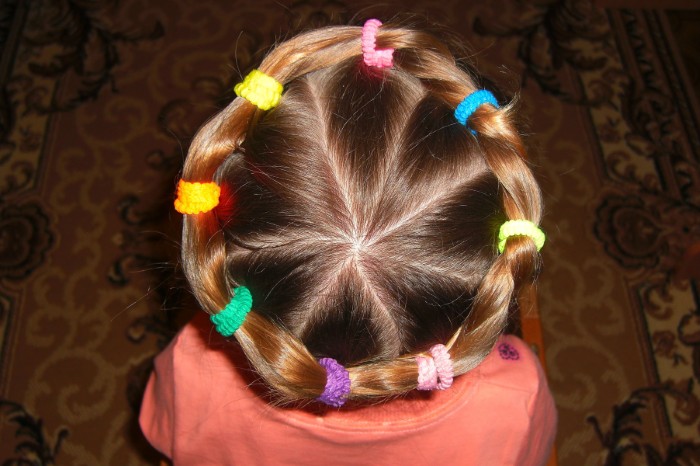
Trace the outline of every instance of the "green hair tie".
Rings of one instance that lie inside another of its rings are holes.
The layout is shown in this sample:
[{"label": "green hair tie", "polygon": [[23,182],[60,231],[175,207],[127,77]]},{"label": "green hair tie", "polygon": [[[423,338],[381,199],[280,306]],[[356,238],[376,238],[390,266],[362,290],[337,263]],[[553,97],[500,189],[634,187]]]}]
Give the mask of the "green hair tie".
[{"label": "green hair tie", "polygon": [[512,236],[528,236],[535,242],[538,252],[542,248],[545,242],[545,233],[533,223],[527,220],[510,220],[503,223],[500,228],[498,236],[498,249],[499,253],[503,253],[507,239]]},{"label": "green hair tie", "polygon": [[210,319],[215,326],[218,333],[225,337],[229,337],[235,333],[242,324],[247,314],[251,310],[252,304],[252,297],[250,292],[246,286],[240,286],[232,290],[234,295],[224,309],[217,314],[211,316]]}]

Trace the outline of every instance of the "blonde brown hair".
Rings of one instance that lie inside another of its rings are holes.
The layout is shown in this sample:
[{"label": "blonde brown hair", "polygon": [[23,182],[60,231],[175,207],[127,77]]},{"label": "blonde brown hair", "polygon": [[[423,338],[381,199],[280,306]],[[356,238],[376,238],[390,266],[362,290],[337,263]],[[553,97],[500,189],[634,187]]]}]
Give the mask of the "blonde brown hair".
[{"label": "blonde brown hair", "polygon": [[236,99],[201,129],[190,147],[182,178],[193,181],[216,181],[222,188],[222,203],[211,213],[185,216],[183,234],[184,271],[200,304],[210,314],[219,312],[229,301],[232,287],[243,284],[252,292],[254,306],[235,336],[255,370],[284,402],[316,399],[324,390],[327,375],[317,359],[331,356],[347,367],[353,383],[349,399],[369,399],[405,393],[418,385],[415,357],[437,343],[447,344],[458,375],[473,369],[486,357],[506,323],[509,307],[519,284],[534,277],[539,257],[534,242],[524,237],[512,237],[501,255],[496,250],[497,227],[506,219],[525,219],[539,224],[542,207],[539,189],[524,159],[523,143],[511,121],[513,106],[479,108],[468,121],[478,136],[456,122],[452,113],[461,100],[478,88],[475,78],[459,67],[448,47],[428,33],[386,24],[379,29],[378,46],[395,48],[393,70],[370,68],[362,63],[359,27],[330,27],[309,32],[277,45],[258,68],[284,84],[285,90],[279,107],[264,113],[243,99]]}]

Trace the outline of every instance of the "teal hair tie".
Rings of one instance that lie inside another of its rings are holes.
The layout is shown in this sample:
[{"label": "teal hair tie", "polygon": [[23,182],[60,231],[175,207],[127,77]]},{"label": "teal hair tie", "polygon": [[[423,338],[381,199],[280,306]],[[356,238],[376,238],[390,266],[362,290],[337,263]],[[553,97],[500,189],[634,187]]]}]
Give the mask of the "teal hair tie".
[{"label": "teal hair tie", "polygon": [[498,236],[498,250],[501,254],[504,250],[507,239],[512,236],[528,236],[535,242],[538,252],[542,248],[545,242],[545,233],[533,223],[527,220],[510,220],[503,223],[500,228]]},{"label": "teal hair tie", "polygon": [[211,316],[210,319],[215,326],[218,333],[225,337],[229,337],[235,333],[242,324],[247,314],[251,310],[252,304],[252,297],[250,292],[246,286],[239,286],[233,290],[234,295],[224,309],[217,314]]},{"label": "teal hair tie", "polygon": [[[494,95],[488,90],[482,89],[483,90],[478,90],[467,96],[458,106],[455,110],[454,115],[458,122],[468,127],[468,120],[473,113],[482,105],[489,104],[497,108],[499,108],[498,102]],[[470,128],[469,129],[472,134],[476,135],[476,131]]]}]

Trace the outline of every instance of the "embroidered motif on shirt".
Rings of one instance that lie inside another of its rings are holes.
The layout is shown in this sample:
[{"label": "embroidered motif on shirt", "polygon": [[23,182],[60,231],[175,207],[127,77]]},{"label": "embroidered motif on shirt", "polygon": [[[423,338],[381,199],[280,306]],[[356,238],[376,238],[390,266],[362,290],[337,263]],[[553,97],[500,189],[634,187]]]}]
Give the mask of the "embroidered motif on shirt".
[{"label": "embroidered motif on shirt", "polygon": [[518,351],[514,347],[507,343],[501,343],[498,347],[499,354],[502,359],[507,360],[519,360],[519,355]]}]

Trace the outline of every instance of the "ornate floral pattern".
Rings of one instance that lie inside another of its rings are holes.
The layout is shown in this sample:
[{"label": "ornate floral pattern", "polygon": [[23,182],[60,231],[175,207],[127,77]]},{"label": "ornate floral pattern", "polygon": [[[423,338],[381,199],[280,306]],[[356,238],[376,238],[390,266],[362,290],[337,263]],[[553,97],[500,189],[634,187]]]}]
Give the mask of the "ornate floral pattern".
[{"label": "ornate floral pattern", "polygon": [[641,194],[622,196],[616,193],[612,193],[605,197],[597,211],[596,233],[604,244],[607,251],[622,266],[627,269],[647,269],[669,274],[680,260],[685,249],[691,242],[700,217],[696,218],[698,213],[668,200],[661,194]]},{"label": "ornate floral pattern", "polygon": [[[115,1],[100,1],[87,5],[75,0],[52,1],[48,0],[35,0],[28,8],[28,2],[4,2],[0,9],[0,34],[4,31],[0,44],[3,56],[14,58],[12,78],[0,80],[0,167],[3,171],[0,181],[0,196],[27,189],[38,175],[42,136],[48,122],[47,114],[59,111],[68,111],[86,102],[95,100],[102,89],[109,86],[113,92],[117,91],[114,69],[120,62],[120,45],[127,44],[134,45],[145,40],[155,40],[163,35],[163,25],[156,20],[148,32],[142,32],[131,26],[127,29],[115,28],[109,18]],[[65,83],[62,92],[55,92],[58,81]],[[79,81],[66,90],[65,82]],[[12,34],[21,30],[24,35]]]},{"label": "ornate floral pattern", "polygon": [[[591,306],[591,298],[604,289],[609,298],[617,285],[631,298],[631,308],[627,311],[639,332],[634,347],[654,356],[643,370],[653,387],[674,387],[665,389],[638,389],[627,402],[615,407],[611,431],[604,435],[598,430],[602,444],[611,450],[606,465],[648,460],[650,464],[671,464],[697,449],[698,420],[695,400],[700,396],[695,331],[698,300],[693,284],[676,279],[676,270],[686,250],[700,240],[698,129],[685,123],[697,118],[686,103],[689,99],[678,64],[667,58],[672,55],[663,25],[663,16],[638,10],[603,11],[586,2],[563,0],[553,2],[516,3],[517,15],[503,15],[501,10],[488,10],[475,21],[475,31],[491,36],[516,37],[521,41],[517,56],[525,68],[524,76],[532,76],[543,91],[565,101],[586,104],[584,117],[597,135],[597,143],[587,146],[588,153],[579,153],[570,145],[560,155],[565,169],[587,179],[585,191],[574,178],[552,197],[567,196],[569,208],[575,208],[574,196],[582,194],[581,202],[596,206],[594,216],[584,210],[574,224],[591,233],[615,265],[593,256],[581,257],[581,265],[591,271],[615,270],[602,276],[597,287],[580,294],[589,275],[555,263],[554,270],[567,271],[578,285],[573,291],[580,306],[587,309],[580,317],[607,322],[594,328],[583,321],[567,330],[578,349],[601,350],[602,330],[612,335],[622,331]],[[650,423],[655,419],[668,419],[669,423],[658,423],[652,430],[662,433],[658,439],[645,438],[650,429],[630,430],[629,422],[637,418],[641,394],[655,393],[654,402],[643,405],[652,413]],[[557,222],[579,247],[585,247],[585,236],[572,233],[570,219],[563,209]],[[610,306],[610,301],[593,300],[597,306]],[[666,445],[663,453],[650,447],[654,444]],[[640,453],[636,461],[625,455],[633,451]],[[555,379],[562,369],[554,364]],[[539,111],[538,118],[546,117],[547,112]],[[567,456],[566,444],[559,454]],[[620,360],[623,354],[608,358]]]},{"label": "ornate floral pattern", "polygon": [[507,343],[501,343],[498,347],[498,351],[501,358],[505,360],[518,360],[520,356],[517,350],[511,345]]},{"label": "ornate floral pattern", "polygon": [[7,279],[18,280],[24,278],[43,262],[45,255],[52,243],[52,235],[48,227],[49,221],[38,204],[26,204],[19,206],[5,206],[0,209],[0,279]]},{"label": "ornate floral pattern", "polygon": [[[678,399],[688,399],[688,393],[667,384],[654,387],[648,387],[637,389],[623,402],[613,407],[613,419],[609,430],[603,431],[596,416],[589,416],[587,420],[594,428],[599,441],[606,451],[606,455],[603,465],[608,466],[620,466],[630,464],[665,465],[692,465],[700,463],[700,445],[696,442],[684,440],[677,440],[670,442],[663,451],[644,438],[644,426],[646,419],[645,412],[651,404],[663,402],[664,396],[670,395]],[[691,402],[693,415],[690,422],[697,419],[700,405],[695,397]]]},{"label": "ornate floral pattern", "polygon": [[[62,443],[69,434],[69,430],[63,426],[52,435],[53,439],[48,438],[41,419],[27,412],[26,408],[19,403],[8,400],[0,399],[0,416],[4,421],[0,428],[0,432],[10,425],[15,425],[14,436],[16,440],[16,445],[13,457],[5,459],[2,466],[22,466],[26,465],[39,466],[48,466],[56,464],[56,460]],[[3,438],[9,438],[9,435],[3,435]]]},{"label": "ornate floral pattern", "polygon": [[26,37],[27,44],[32,48],[59,47],[62,52],[51,55],[48,61],[30,61],[29,70],[35,75],[58,79],[71,72],[79,77],[79,85],[75,90],[63,99],[54,96],[49,105],[44,105],[39,100],[29,99],[34,103],[29,108],[41,112],[66,111],[86,101],[94,100],[102,89],[108,85],[116,92],[116,82],[114,76],[114,69],[120,61],[120,51],[118,46],[122,44],[136,44],[144,40],[152,40],[162,37],[164,33],[163,25],[156,20],[147,32],[137,32],[134,27],[122,29],[111,26],[108,16],[116,2],[110,1],[98,2],[89,7],[78,0],[46,1],[41,0],[32,6],[38,12],[30,17],[29,22],[35,21],[41,24],[29,24],[28,30],[33,32]]},{"label": "ornate floral pattern", "polygon": [[602,12],[587,1],[566,0],[554,1],[541,0],[532,2],[513,2],[517,10],[516,14],[502,15],[502,8],[490,10],[489,15],[485,14],[477,17],[474,23],[474,30],[479,34],[503,37],[517,37],[520,42],[517,54],[527,67],[523,77],[523,83],[529,77],[533,78],[544,91],[566,100],[587,103],[600,103],[604,97],[593,100],[587,99],[574,89],[564,89],[562,71],[566,68],[571,68],[578,72],[602,68],[608,59],[603,55],[589,53],[597,47],[608,45],[610,35],[606,20]]}]

